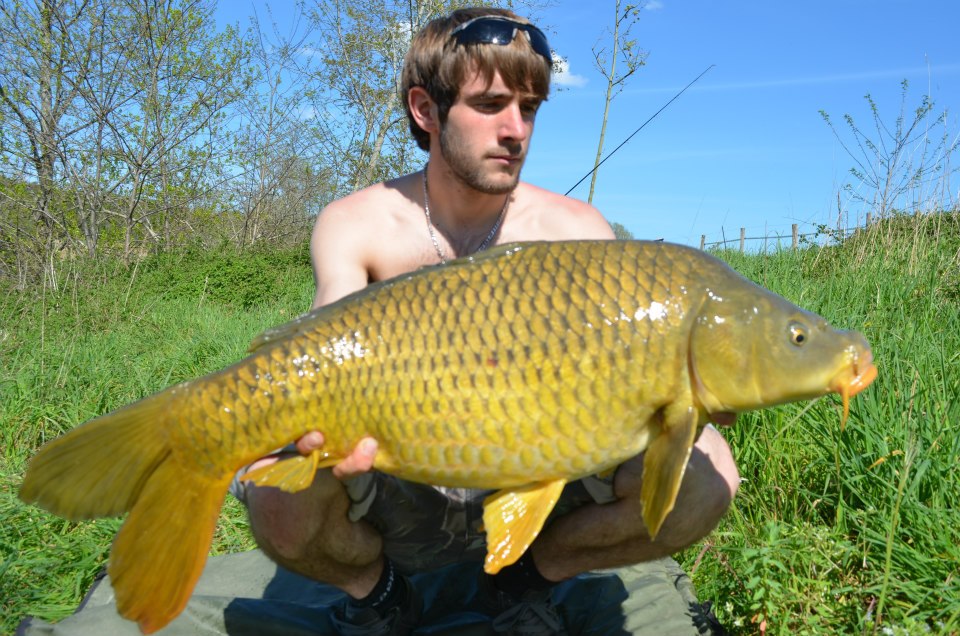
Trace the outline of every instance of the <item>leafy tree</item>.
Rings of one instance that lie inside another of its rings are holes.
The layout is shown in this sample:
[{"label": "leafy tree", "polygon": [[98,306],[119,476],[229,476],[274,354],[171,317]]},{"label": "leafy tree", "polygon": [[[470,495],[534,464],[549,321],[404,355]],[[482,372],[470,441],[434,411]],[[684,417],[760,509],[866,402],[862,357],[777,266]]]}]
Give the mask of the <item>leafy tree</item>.
[{"label": "leafy tree", "polygon": [[616,238],[622,240],[631,240],[635,238],[633,234],[622,224],[617,222],[613,222],[610,224]]},{"label": "leafy tree", "polygon": [[58,166],[68,159],[70,146],[75,136],[90,124],[89,116],[80,109],[82,85],[96,62],[97,39],[100,34],[106,4],[97,0],[37,0],[36,4],[12,0],[0,3],[0,121],[3,125],[2,170],[8,177],[36,182],[37,186],[26,192],[33,200],[22,202],[31,208],[36,228],[17,227],[13,230],[19,239],[36,243],[31,250],[44,255],[70,241],[71,222],[62,206],[57,210]]},{"label": "leafy tree", "polygon": [[145,237],[155,245],[170,245],[176,233],[188,230],[188,212],[204,194],[225,150],[221,145],[224,108],[238,95],[235,79],[244,51],[232,29],[217,34],[212,19],[213,3],[207,0],[40,0],[32,6],[18,0],[0,4],[0,116],[5,125],[0,168],[12,179],[36,185],[21,192],[35,196],[30,204],[38,227],[25,227],[19,218],[5,214],[0,223],[27,248],[20,256],[36,253],[43,264],[54,251],[82,244],[88,254],[95,254],[104,232],[118,227],[124,255],[128,257]]},{"label": "leafy tree", "polygon": [[0,246],[0,268],[29,275],[46,265],[52,275],[58,249],[93,256],[103,250],[116,250],[126,258],[192,241],[228,238],[241,247],[264,242],[295,243],[304,240],[319,209],[333,197],[416,168],[421,160],[409,134],[399,94],[400,67],[412,35],[429,19],[474,2],[459,0],[372,1],[308,0],[301,6],[301,20],[286,37],[262,28],[257,15],[246,35],[231,27],[218,31],[213,20],[213,0],[1,0],[0,7]]},{"label": "leafy tree", "polygon": [[214,4],[208,0],[119,0],[122,9],[116,25],[133,34],[122,53],[127,65],[127,105],[113,111],[106,123],[112,136],[113,150],[123,167],[123,205],[114,213],[121,219],[124,230],[123,255],[128,258],[139,240],[145,238],[155,244],[170,245],[175,232],[186,230],[186,214],[191,204],[205,193],[207,174],[225,151],[222,147],[224,110],[239,97],[238,71],[245,50],[232,27],[216,34],[213,16]]},{"label": "leafy tree", "polygon": [[310,33],[305,28],[306,21],[299,9],[294,15],[291,29],[282,34],[268,8],[265,17],[254,13],[247,37],[250,47],[247,83],[251,86],[234,106],[235,130],[232,137],[231,172],[234,176],[225,187],[225,203],[234,213],[227,215],[229,238],[242,249],[266,241],[283,244],[301,244],[308,238],[314,217],[330,196],[330,181],[326,158],[310,129],[309,87],[303,75],[291,71],[304,49],[304,38]]}]

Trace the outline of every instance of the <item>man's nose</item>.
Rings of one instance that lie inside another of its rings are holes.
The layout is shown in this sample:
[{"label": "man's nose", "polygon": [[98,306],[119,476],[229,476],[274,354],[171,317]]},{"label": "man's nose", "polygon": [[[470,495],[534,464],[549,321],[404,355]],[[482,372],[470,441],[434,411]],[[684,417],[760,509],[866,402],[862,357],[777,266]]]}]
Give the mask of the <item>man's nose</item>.
[{"label": "man's nose", "polygon": [[501,111],[500,116],[500,128],[499,132],[502,139],[521,140],[527,136],[527,122],[518,103],[512,103]]}]

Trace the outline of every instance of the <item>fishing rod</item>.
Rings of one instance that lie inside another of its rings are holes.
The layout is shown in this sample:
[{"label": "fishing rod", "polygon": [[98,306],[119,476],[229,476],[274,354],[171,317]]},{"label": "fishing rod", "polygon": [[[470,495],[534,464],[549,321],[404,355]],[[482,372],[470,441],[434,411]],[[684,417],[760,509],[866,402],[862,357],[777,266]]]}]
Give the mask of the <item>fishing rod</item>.
[{"label": "fishing rod", "polygon": [[716,65],[712,64],[677,93],[648,119],[613,150],[609,153],[599,162],[572,187],[564,195],[568,195],[588,177],[594,172],[609,158],[630,140],[634,136],[661,113],[661,112],[681,95],[691,86]]}]

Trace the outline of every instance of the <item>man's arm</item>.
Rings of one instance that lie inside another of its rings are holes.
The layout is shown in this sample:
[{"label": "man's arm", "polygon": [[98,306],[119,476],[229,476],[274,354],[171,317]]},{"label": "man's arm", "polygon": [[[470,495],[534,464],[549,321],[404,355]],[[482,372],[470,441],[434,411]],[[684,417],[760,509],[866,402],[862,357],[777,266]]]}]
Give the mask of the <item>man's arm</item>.
[{"label": "man's arm", "polygon": [[[321,212],[314,226],[311,238],[310,250],[315,284],[315,294],[312,309],[324,306],[365,287],[368,283],[367,242],[359,230],[363,225],[350,218],[351,206],[341,200],[331,204]],[[332,473],[340,480],[371,470],[377,449],[376,441],[369,437],[361,440],[352,453],[333,468]],[[301,454],[308,455],[324,445],[324,437],[321,431],[310,431],[296,441],[296,447]]]},{"label": "man's arm", "polygon": [[359,234],[358,229],[361,224],[349,218],[348,206],[340,200],[331,204],[321,212],[314,226],[311,237],[310,250],[315,286],[315,295],[312,310],[331,303],[366,286],[369,280],[369,269],[366,256],[367,242]]}]

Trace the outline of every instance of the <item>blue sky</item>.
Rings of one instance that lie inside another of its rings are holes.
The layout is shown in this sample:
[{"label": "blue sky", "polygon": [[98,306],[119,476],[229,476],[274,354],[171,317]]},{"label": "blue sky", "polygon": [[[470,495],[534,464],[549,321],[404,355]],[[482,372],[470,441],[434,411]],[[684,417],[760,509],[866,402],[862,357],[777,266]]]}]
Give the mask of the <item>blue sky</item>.
[{"label": "blue sky", "polygon": [[[702,233],[711,241],[739,236],[739,227],[746,227],[748,235],[790,234],[791,223],[800,223],[802,233],[819,224],[837,225],[838,195],[853,164],[818,113],[822,108],[844,134],[843,114],[850,113],[863,128],[873,128],[864,94],[870,93],[890,126],[900,110],[900,80],[909,80],[908,111],[915,109],[928,91],[939,110],[950,110],[948,129],[954,137],[960,132],[960,3],[956,0],[808,0],[804,2],[713,0],[655,0],[648,2],[631,34],[649,54],[646,65],[633,75],[611,106],[604,153],[611,151],[694,77],[711,65],[716,66],[601,167],[593,203],[611,220],[625,225],[637,238],[659,238],[698,246]],[[564,193],[591,168],[598,142],[606,83],[594,66],[591,49],[602,38],[609,44],[614,15],[614,2],[562,0],[531,17],[547,33],[553,48],[569,62],[569,72],[578,81],[553,95],[540,111],[524,180]],[[841,193],[840,205],[849,224],[863,220],[864,206]],[[250,3],[240,2],[217,13],[233,22],[250,13]],[[282,22],[284,2],[270,2],[278,22]],[[589,179],[570,194],[586,200]],[[960,184],[958,174],[952,188],[955,196]]]}]

